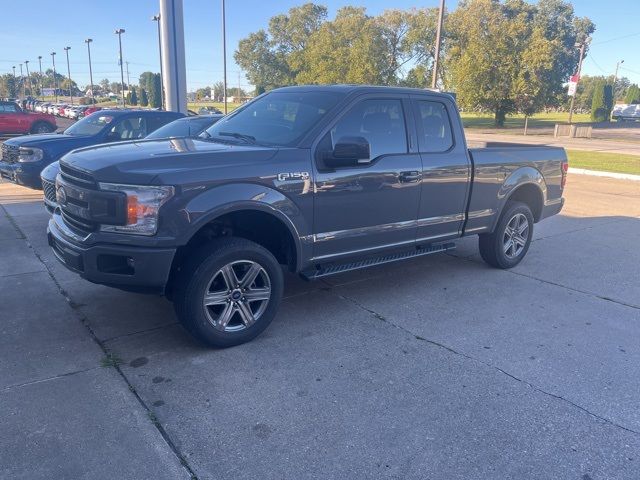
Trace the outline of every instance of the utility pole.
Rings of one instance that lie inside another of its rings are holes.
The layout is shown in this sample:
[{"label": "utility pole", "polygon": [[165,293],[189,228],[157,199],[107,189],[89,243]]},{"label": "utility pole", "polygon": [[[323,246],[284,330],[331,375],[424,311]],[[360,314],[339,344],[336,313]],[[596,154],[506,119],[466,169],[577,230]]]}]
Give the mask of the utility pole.
[{"label": "utility pole", "polygon": [[24,78],[23,74],[22,63],[19,64],[20,69],[21,79],[22,95],[23,100],[26,97],[25,86]]},{"label": "utility pole", "polygon": [[121,94],[122,98],[123,108],[126,107],[125,95],[124,90],[124,70],[122,54],[122,49],[121,34],[125,33],[125,29],[119,28],[113,32],[118,35],[119,47],[119,61],[121,73]]},{"label": "utility pole", "polygon": [[437,85],[437,79],[438,73],[440,52],[441,46],[441,37],[445,5],[445,0],[441,0],[437,26],[435,50],[433,66],[432,79],[431,88],[435,89]]},{"label": "utility pole", "polygon": [[225,8],[225,0],[222,0],[222,25],[223,47],[223,90],[224,112],[225,116],[228,112],[227,99],[227,76],[226,53],[226,31]]},{"label": "utility pole", "polygon": [[[583,42],[577,43],[576,42],[575,47],[580,49],[580,53],[577,74],[577,81],[579,82],[580,79],[581,69],[584,57],[586,47],[591,42],[591,37],[587,37]],[[575,93],[571,98],[569,116],[568,122],[571,126],[572,122],[572,118],[574,106],[575,97]]]},{"label": "utility pole", "polygon": [[164,90],[164,77],[163,73],[162,50],[161,36],[160,25],[160,14],[152,16],[151,20],[157,22],[158,40],[158,44],[160,60],[161,89],[161,109],[163,110],[165,109]]},{"label": "utility pole", "polygon": [[42,71],[42,56],[38,56],[39,66],[39,75],[40,73],[39,82],[39,87],[41,100],[43,100],[42,87],[42,78],[43,80]]},{"label": "utility pole", "polygon": [[72,106],[73,104],[72,83],[70,72],[69,54],[69,50],[72,48],[68,46],[67,47],[63,47],[66,53],[66,57],[68,69],[68,84],[69,88],[70,102]]},{"label": "utility pole", "polygon": [[613,106],[615,106],[616,102],[615,94],[616,90],[616,85],[618,77],[618,72],[620,65],[624,63],[624,60],[621,60],[617,62],[613,81],[612,90],[612,100],[613,104],[612,106],[612,110],[610,114],[610,118],[613,119]]},{"label": "utility pole", "polygon": [[51,52],[53,67],[54,87],[55,102],[58,103],[58,93],[57,80],[55,64],[55,58],[56,52]]},{"label": "utility pole", "polygon": [[30,96],[33,96],[33,94],[31,82],[29,69],[28,64],[29,64],[29,60],[25,60],[25,64],[27,76],[27,80],[29,85]]},{"label": "utility pole", "polygon": [[91,92],[92,104],[95,104],[94,85],[93,86],[92,68],[91,57],[90,44],[93,40],[90,38],[85,39],[85,41],[87,45],[88,56],[89,62],[90,84]]},{"label": "utility pole", "polygon": [[127,61],[125,62],[126,66],[127,84],[127,90],[130,90],[130,85],[129,68],[129,62]]}]

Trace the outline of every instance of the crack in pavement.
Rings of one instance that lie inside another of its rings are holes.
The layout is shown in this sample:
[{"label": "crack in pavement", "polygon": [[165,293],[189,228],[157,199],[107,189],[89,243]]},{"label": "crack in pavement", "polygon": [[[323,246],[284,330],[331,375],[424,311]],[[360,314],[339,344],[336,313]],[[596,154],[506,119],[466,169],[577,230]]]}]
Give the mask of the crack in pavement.
[{"label": "crack in pavement", "polygon": [[21,383],[9,385],[5,387],[3,387],[2,392],[5,392],[17,388],[23,387],[55,380],[94,370],[100,368],[105,368],[100,366],[97,366],[84,369],[72,371],[44,378]]},{"label": "crack in pavement", "polygon": [[[50,268],[39,253],[33,246],[24,232],[2,204],[0,206],[14,227],[20,234],[38,260],[41,262],[49,276],[54,283],[62,297],[66,300],[72,310],[83,325],[87,330],[90,336],[106,356],[113,353],[109,349],[104,342],[99,339],[90,325],[88,319],[61,285]],[[197,476],[184,455],[180,451],[160,422],[155,419],[155,414],[142,398],[118,364],[113,366],[124,381],[132,394],[145,411],[152,424],[158,431],[167,445],[177,458],[192,480],[198,480]]]},{"label": "crack in pavement", "polygon": [[365,306],[356,300],[341,293],[333,290],[333,286],[322,280],[328,286],[327,291],[341,299],[347,301],[381,321],[414,337],[415,339],[445,350],[453,354],[467,359],[495,370],[506,376],[527,386],[535,391],[566,403],[605,423],[633,434],[640,435],[640,432],[620,424],[595,413],[584,407],[562,396],[545,390],[528,381],[518,377],[495,365],[462,352],[442,343],[421,336],[402,326],[395,323],[383,315]]}]

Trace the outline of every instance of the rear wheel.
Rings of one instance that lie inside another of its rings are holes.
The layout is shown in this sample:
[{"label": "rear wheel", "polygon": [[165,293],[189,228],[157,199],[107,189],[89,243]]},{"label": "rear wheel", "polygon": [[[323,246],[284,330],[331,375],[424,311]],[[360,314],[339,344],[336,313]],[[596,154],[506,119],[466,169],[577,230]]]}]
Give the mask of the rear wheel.
[{"label": "rear wheel", "polygon": [[176,280],[173,299],[178,317],[185,328],[194,336],[208,345],[216,347],[228,347],[244,343],[254,338],[267,328],[277,313],[283,290],[283,277],[281,267],[271,253],[260,245],[242,238],[225,237],[216,240],[196,251],[183,265]]},{"label": "rear wheel", "polygon": [[31,130],[31,134],[39,134],[50,133],[54,131],[54,130],[51,125],[45,122],[37,122],[32,126]]},{"label": "rear wheel", "polygon": [[512,268],[522,261],[528,250],[532,239],[534,221],[531,209],[525,204],[521,202],[510,202],[506,206],[495,230],[489,234],[480,234],[479,239],[479,247],[481,256],[485,262],[494,267],[504,269]]}]

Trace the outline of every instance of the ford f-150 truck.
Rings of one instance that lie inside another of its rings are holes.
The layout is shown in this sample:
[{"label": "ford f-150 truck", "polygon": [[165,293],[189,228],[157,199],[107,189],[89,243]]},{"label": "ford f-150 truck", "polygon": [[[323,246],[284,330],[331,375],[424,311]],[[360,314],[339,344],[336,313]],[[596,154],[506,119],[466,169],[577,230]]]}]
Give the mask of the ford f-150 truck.
[{"label": "ford f-150 truck", "polygon": [[502,269],[516,266],[526,254],[532,238],[534,223],[561,211],[568,163],[563,149],[548,147],[517,147],[468,149],[456,104],[449,94],[414,89],[358,86],[311,86],[282,88],[266,93],[214,124],[197,139],[148,140],[78,149],[62,158],[56,184],[58,205],[48,225],[49,243],[59,261],[89,281],[129,290],[160,293],[172,300],[181,323],[195,336],[211,346],[226,347],[249,341],[265,329],[276,314],[283,291],[283,266],[311,280],[355,269],[447,251],[462,236],[479,235],[480,254],[488,264]]}]

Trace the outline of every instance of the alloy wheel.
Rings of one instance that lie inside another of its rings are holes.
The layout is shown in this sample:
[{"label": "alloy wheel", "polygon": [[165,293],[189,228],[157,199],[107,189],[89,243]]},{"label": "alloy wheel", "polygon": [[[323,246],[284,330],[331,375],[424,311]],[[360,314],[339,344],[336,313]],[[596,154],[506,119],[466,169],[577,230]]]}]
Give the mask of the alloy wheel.
[{"label": "alloy wheel", "polygon": [[527,243],[529,235],[529,223],[527,217],[521,213],[517,213],[508,221],[503,237],[503,250],[505,255],[510,259],[518,257],[524,249]]}]

